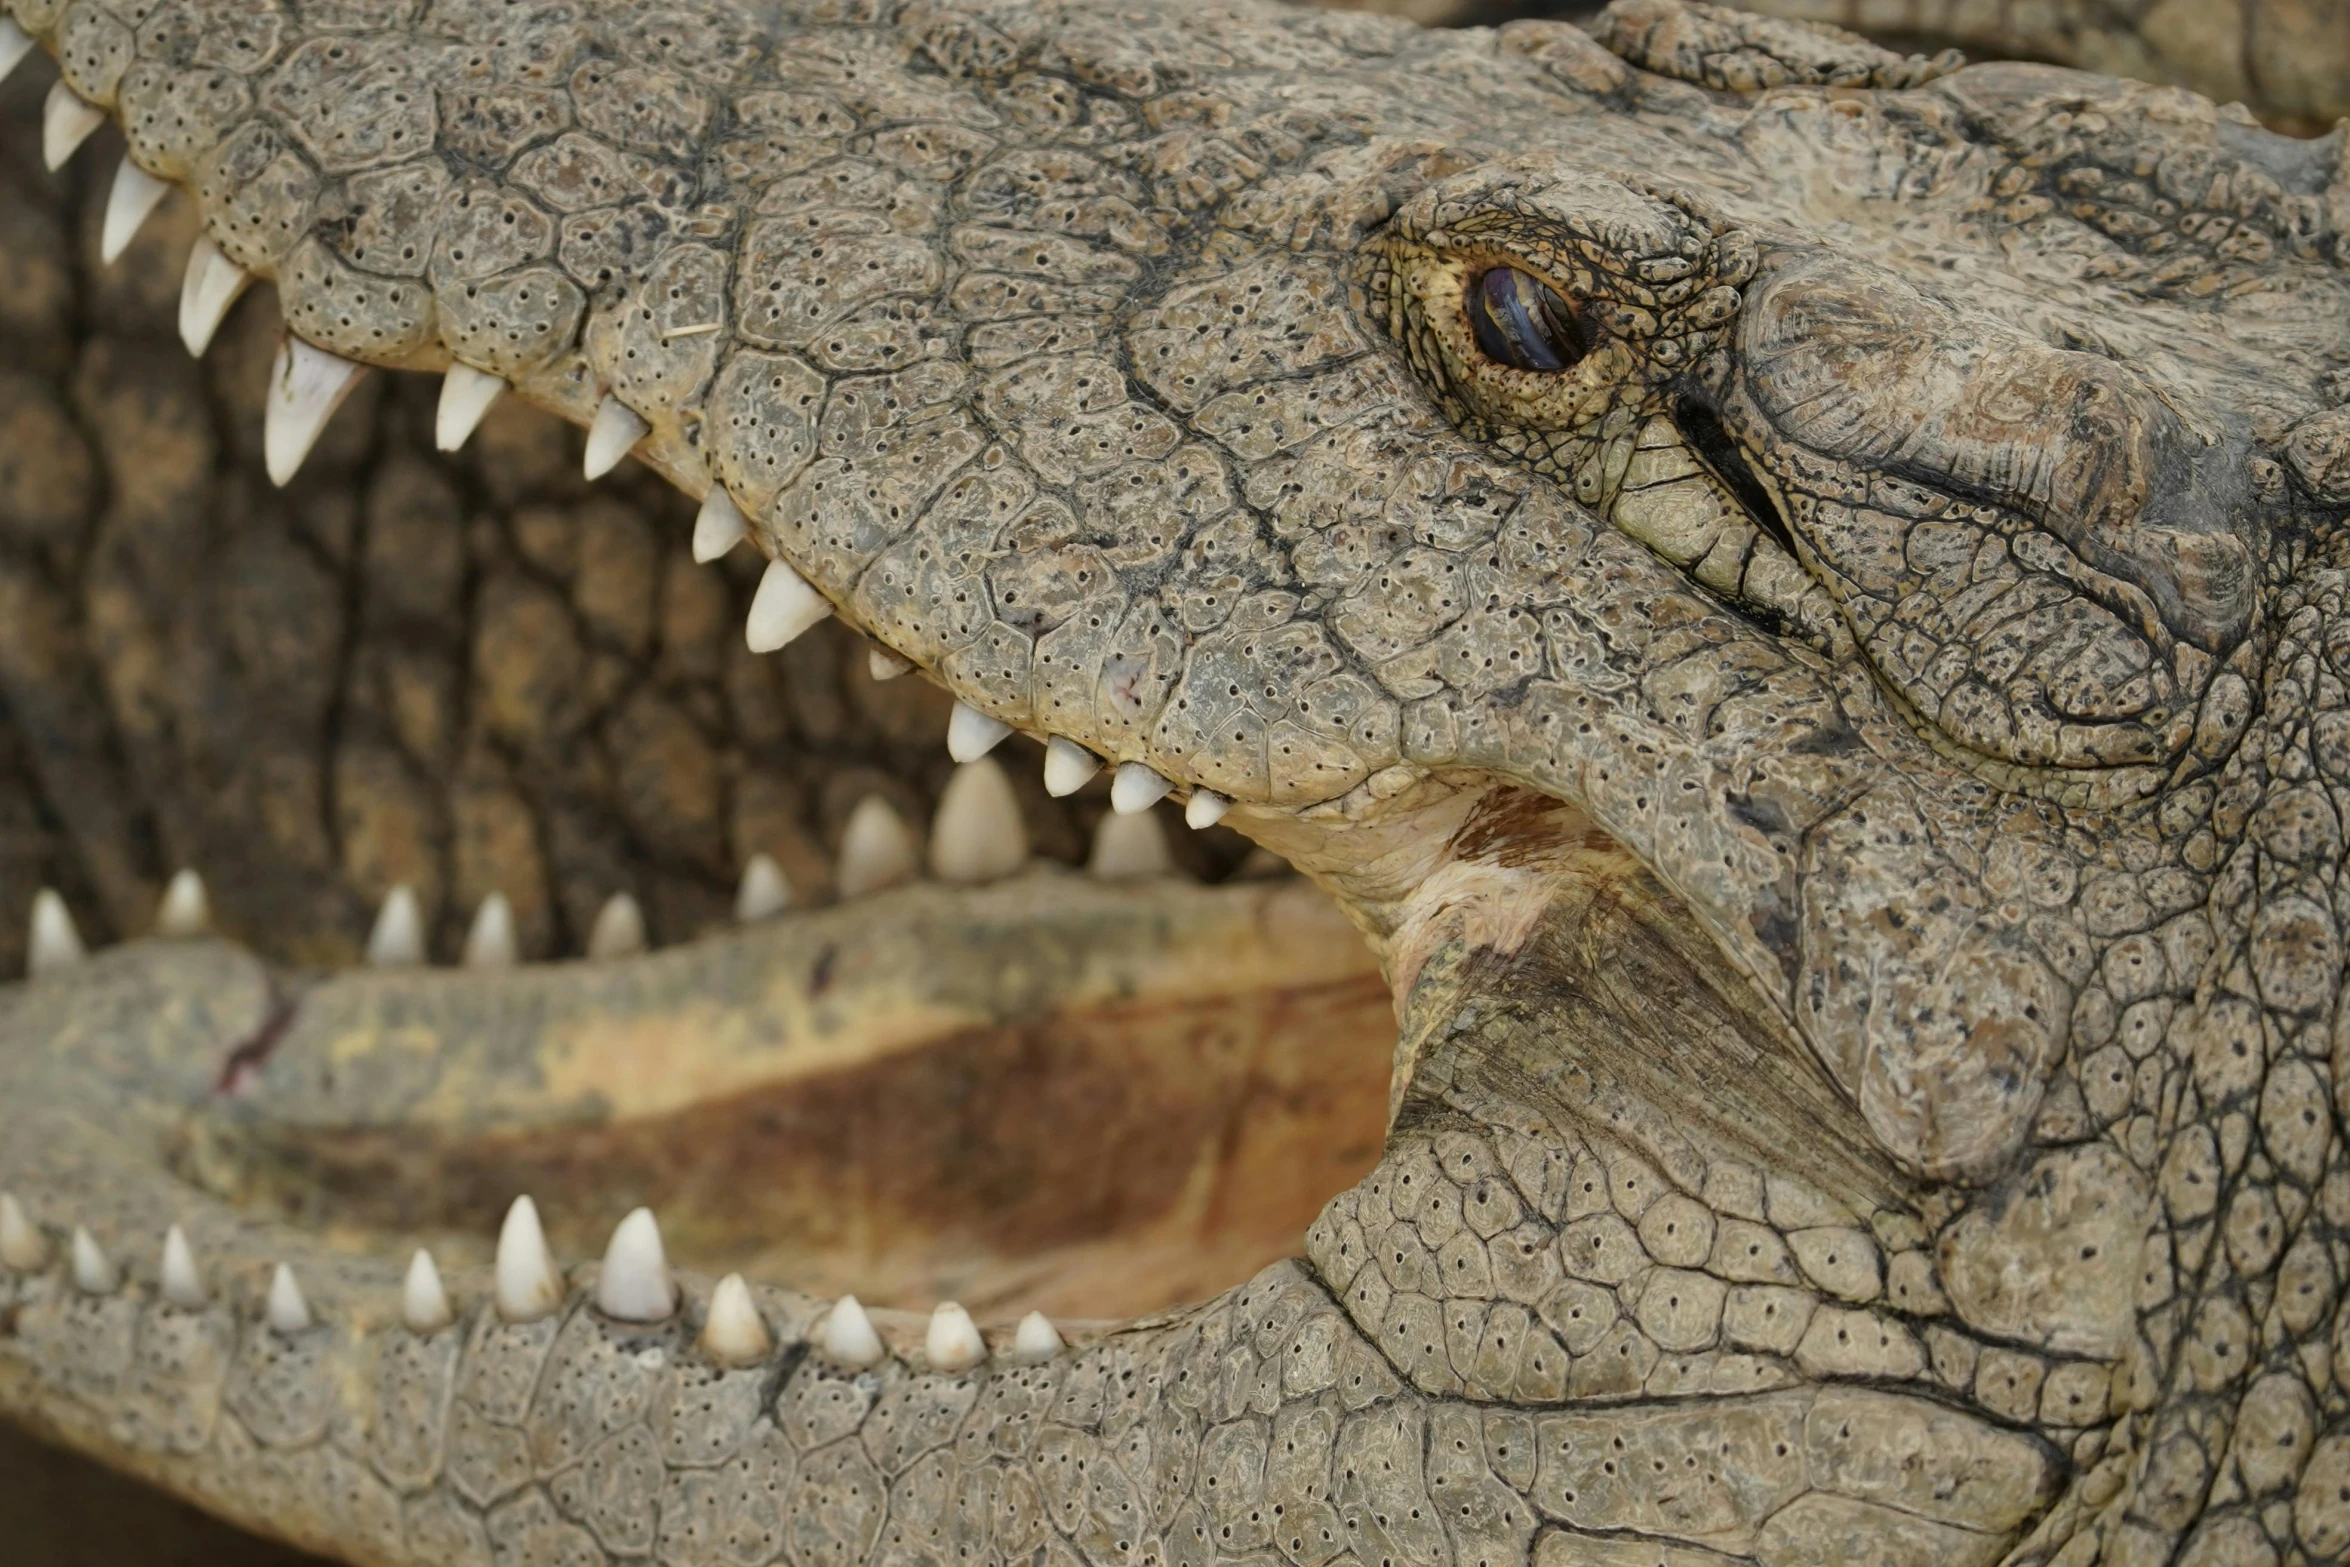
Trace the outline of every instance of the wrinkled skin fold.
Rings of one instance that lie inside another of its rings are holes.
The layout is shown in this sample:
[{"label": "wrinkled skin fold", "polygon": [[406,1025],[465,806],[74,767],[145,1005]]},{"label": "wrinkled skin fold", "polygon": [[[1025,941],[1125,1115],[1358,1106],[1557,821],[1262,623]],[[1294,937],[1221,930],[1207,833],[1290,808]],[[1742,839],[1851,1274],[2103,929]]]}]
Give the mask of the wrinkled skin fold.
[{"label": "wrinkled skin fold", "polygon": [[[40,1226],[0,1276],[0,1409],[231,1519],[353,1562],[822,1562],[2305,1563],[2350,1554],[2341,905],[2350,353],[2342,136],[2293,142],[2191,93],[2045,67],[1927,60],[1671,0],[1628,0],[1594,21],[1431,34],[1372,17],[1078,4],[402,8],[15,3],[62,73],[53,130],[96,105],[230,266],[270,281],[292,339],[264,455],[351,365],[489,376],[695,496],[736,507],[784,605],[820,605],[983,717],[1111,765],[1123,800],[1172,793],[1304,870],[1370,944],[1396,1021],[1382,1153],[1313,1220],[1303,1253],[1219,1295],[1019,1352],[1008,1285],[979,1360],[885,1312],[877,1360],[776,1262],[749,1355],[701,1274],[632,1315],[579,1263],[540,1315],[453,1260],[447,1326],[405,1308],[398,1238],[489,1222],[510,1186],[665,1113],[704,1131],[859,1028],[917,1045],[1046,1019],[1061,1064],[1167,1059],[1117,1008],[1213,992],[1257,1039],[1295,1041],[1363,996],[1361,956],[1309,899],[1245,882],[1134,901],[1030,878],[968,895],[913,889],[598,967],[504,976],[317,972],[302,961],[355,934],[254,917],[244,940],[133,941],[0,992],[0,1180]],[[1515,364],[1471,311],[1498,267],[1559,300],[1546,353]],[[177,1223],[203,1259],[202,1290],[166,1289],[154,1248]],[[727,1202],[683,1193],[671,1226],[722,1253]],[[578,696],[546,679],[509,688],[505,721]],[[638,1191],[600,1165],[582,1199],[617,1210]]]}]

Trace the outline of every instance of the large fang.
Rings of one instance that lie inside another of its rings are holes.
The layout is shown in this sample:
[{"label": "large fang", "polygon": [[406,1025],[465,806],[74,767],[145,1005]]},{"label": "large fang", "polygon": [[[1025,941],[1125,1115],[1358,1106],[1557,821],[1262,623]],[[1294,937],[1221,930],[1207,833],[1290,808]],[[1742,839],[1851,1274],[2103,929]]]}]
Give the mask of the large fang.
[{"label": "large fang", "polygon": [[1023,1364],[1040,1364],[1053,1358],[1064,1346],[1062,1338],[1049,1319],[1041,1312],[1032,1311],[1017,1325],[1011,1357],[1015,1362]]},{"label": "large fang", "polygon": [[71,1250],[71,1271],[74,1286],[84,1294],[105,1295],[113,1293],[120,1283],[120,1274],[99,1244],[86,1228],[77,1226],[72,1235]]},{"label": "large fang", "polygon": [[103,222],[100,252],[102,263],[112,264],[122,255],[157,205],[170,190],[169,184],[139,168],[126,154],[111,188]]},{"label": "large fang", "polygon": [[1202,830],[1218,823],[1229,810],[1232,802],[1225,796],[1210,790],[1201,789],[1195,791],[1185,806],[1184,815],[1187,825],[1195,830]]},{"label": "large fang", "polygon": [[367,941],[365,952],[367,964],[376,967],[401,967],[421,965],[427,960],[420,907],[413,891],[405,884],[394,886],[384,899]]},{"label": "large fang", "polygon": [[994,759],[983,757],[960,766],[943,789],[932,826],[928,855],[931,876],[945,883],[976,884],[997,880],[1018,871],[1028,860],[1029,844],[1019,805],[1008,776]]},{"label": "large fang", "polygon": [[911,832],[895,809],[880,796],[869,796],[858,803],[845,826],[835,877],[837,895],[843,899],[862,897],[912,878],[918,865],[918,851]]},{"label": "large fang", "polygon": [[1047,742],[1043,778],[1047,793],[1057,798],[1073,794],[1093,778],[1102,766],[1100,759],[1073,742],[1059,736],[1053,736]]},{"label": "large fang", "polygon": [[35,46],[35,40],[11,18],[0,18],[0,80],[10,75]]},{"label": "large fang", "polygon": [[747,617],[745,635],[749,651],[760,654],[777,651],[831,613],[831,604],[789,565],[780,559],[771,561],[762,576]]},{"label": "large fang", "polygon": [[822,1340],[823,1353],[835,1364],[847,1369],[862,1370],[876,1364],[883,1358],[884,1348],[868,1316],[854,1295],[843,1295],[827,1315]]},{"label": "large fang", "polygon": [[159,905],[156,922],[156,935],[168,938],[188,938],[202,936],[209,931],[211,920],[207,892],[200,876],[191,869],[183,868],[175,873],[168,885]]},{"label": "large fang", "polygon": [[947,737],[947,748],[951,759],[959,763],[970,763],[986,755],[1011,734],[1011,726],[958,700],[952,709]]},{"label": "large fang", "polygon": [[402,1321],[409,1331],[428,1336],[453,1324],[454,1314],[437,1268],[428,1250],[419,1249],[413,1254],[403,1282],[402,1297]]},{"label": "large fang", "polygon": [[693,558],[698,563],[707,563],[719,559],[747,536],[747,521],[723,484],[714,483],[706,494],[697,515],[691,545]]},{"label": "large fang", "polygon": [[252,280],[252,274],[226,256],[209,237],[200,237],[192,248],[185,273],[179,308],[179,332],[190,355],[202,356],[234,302]]},{"label": "large fang", "polygon": [[266,1308],[266,1325],[279,1336],[291,1337],[308,1330],[313,1324],[312,1313],[289,1265],[281,1263],[276,1268],[268,1294]]},{"label": "large fang", "polygon": [[622,891],[608,898],[595,919],[587,943],[586,956],[592,960],[607,960],[641,955],[647,948],[646,930],[641,908],[632,895]]},{"label": "large fang", "polygon": [[48,1245],[41,1231],[33,1225],[13,1195],[0,1192],[0,1265],[19,1274],[36,1273],[47,1267]]},{"label": "large fang", "polygon": [[466,968],[495,969],[511,967],[519,960],[518,939],[511,905],[502,892],[492,891],[482,899],[463,943],[461,961]]},{"label": "large fang", "polygon": [[704,1352],[721,1365],[738,1367],[759,1364],[772,1352],[773,1341],[740,1274],[729,1274],[718,1283],[711,1296],[707,1319],[700,1341]]},{"label": "large fang", "polygon": [[497,398],[508,389],[503,378],[461,363],[452,363],[444,377],[435,417],[435,445],[441,452],[453,452],[461,449]]},{"label": "large fang", "polygon": [[174,1225],[167,1230],[162,1253],[160,1272],[160,1289],[162,1297],[168,1304],[186,1310],[201,1310],[207,1303],[207,1294],[192,1250],[180,1226]]},{"label": "large fang", "polygon": [[925,1353],[933,1370],[958,1374],[977,1365],[987,1357],[984,1341],[965,1308],[954,1302],[945,1302],[935,1308],[926,1333]]},{"label": "large fang", "polygon": [[735,905],[735,916],[738,922],[750,923],[770,918],[789,907],[791,895],[789,885],[778,863],[766,853],[756,853],[745,863]]},{"label": "large fang", "polygon": [[1168,780],[1141,763],[1128,762],[1120,765],[1113,779],[1111,802],[1114,811],[1121,814],[1134,814],[1147,809],[1170,792],[1172,786]]},{"label": "large fang", "polygon": [[42,888],[36,894],[32,907],[26,964],[27,976],[37,977],[70,967],[83,961],[87,952],[63,899],[52,888]]},{"label": "large fang", "polygon": [[499,1315],[509,1323],[522,1324],[540,1320],[553,1312],[563,1299],[563,1287],[532,1199],[526,1195],[515,1198],[502,1224],[494,1263],[496,1302]]},{"label": "large fang", "polygon": [[595,1304],[605,1315],[621,1321],[650,1322],[666,1321],[676,1311],[676,1296],[657,1223],[650,1209],[640,1207],[627,1215],[615,1229],[600,1269]]},{"label": "large fang", "polygon": [[60,79],[51,87],[44,106],[43,125],[43,157],[46,168],[56,172],[104,121],[103,111],[81,99]]},{"label": "large fang", "polygon": [[1168,875],[1174,868],[1161,821],[1155,811],[1123,816],[1113,812],[1098,820],[1086,872],[1100,880],[1120,880]]},{"label": "large fang", "polygon": [[264,427],[265,466],[272,483],[282,487],[292,479],[335,410],[355,384],[364,366],[318,349],[299,338],[288,336],[281,346],[270,372]]},{"label": "large fang", "polygon": [[650,425],[642,416],[609,393],[599,405],[588,432],[583,467],[586,479],[595,480],[608,474],[650,430]]}]

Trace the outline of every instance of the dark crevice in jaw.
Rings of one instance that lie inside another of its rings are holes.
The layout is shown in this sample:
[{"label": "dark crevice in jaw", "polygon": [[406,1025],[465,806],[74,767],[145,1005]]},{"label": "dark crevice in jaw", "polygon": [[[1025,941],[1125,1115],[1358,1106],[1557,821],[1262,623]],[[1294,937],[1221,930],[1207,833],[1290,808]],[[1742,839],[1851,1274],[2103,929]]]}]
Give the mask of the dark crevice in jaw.
[{"label": "dark crevice in jaw", "polygon": [[234,1046],[225,1060],[214,1091],[219,1094],[232,1096],[240,1092],[263,1067],[291,1028],[299,1007],[299,997],[273,994],[269,1012],[257,1028]]},{"label": "dark crevice in jaw", "polygon": [[1789,526],[1712,405],[1685,391],[1675,396],[1671,408],[1671,418],[1686,440],[1745,510],[1755,525],[1779,544],[1793,560],[1801,561]]}]

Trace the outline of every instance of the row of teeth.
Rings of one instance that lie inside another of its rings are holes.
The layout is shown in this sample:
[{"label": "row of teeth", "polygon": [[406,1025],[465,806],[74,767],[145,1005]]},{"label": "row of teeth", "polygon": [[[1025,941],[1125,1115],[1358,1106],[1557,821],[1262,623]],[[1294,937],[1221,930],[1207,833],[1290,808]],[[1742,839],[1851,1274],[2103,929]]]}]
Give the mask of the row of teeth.
[{"label": "row of teeth", "polygon": [[[366,367],[312,346],[288,333],[272,365],[265,409],[264,456],[268,475],[277,486],[288,483]],[[765,569],[746,619],[745,641],[754,654],[776,652],[834,612],[828,600],[790,565],[776,558]],[[179,331],[190,353],[200,357],[252,276],[206,237],[198,239],[187,263],[179,309]],[[435,422],[435,444],[446,453],[460,449],[508,386],[501,377],[455,362],[445,374]],[[110,192],[102,227],[101,258],[110,265],[124,252],[171,186],[137,167],[126,153]],[[610,473],[651,430],[642,416],[608,393],[590,421],[583,470],[591,482]],[[44,110],[43,148],[46,165],[55,172],[102,123],[105,115],[60,81],[51,88]],[[747,521],[722,484],[713,482],[698,512],[691,544],[697,562],[714,562],[748,537]],[[1043,776],[1048,792],[1059,797],[1081,788],[1105,763],[1072,740],[1049,738]],[[957,761],[973,761],[1011,733],[1011,726],[958,702],[948,744]],[[1114,775],[1113,806],[1121,813],[1138,812],[1171,792],[1173,783],[1141,763],[1125,762]],[[1185,819],[1196,829],[1214,824],[1231,805],[1226,797],[1202,788],[1189,796]],[[13,22],[0,18],[0,80],[33,48],[33,41]],[[915,666],[877,645],[869,650],[869,666],[875,679],[894,678]]]},{"label": "row of teeth", "polygon": [[[1027,860],[1025,834],[1008,782],[987,756],[1012,727],[958,701],[947,744],[960,769],[942,798],[930,853],[940,880],[991,881]],[[271,370],[264,434],[265,466],[274,484],[287,484],[364,368],[288,335]],[[596,1282],[596,1307],[614,1320],[657,1324],[680,1309],[655,1217],[639,1208],[616,1227]],[[494,1272],[496,1311],[509,1324],[540,1320],[559,1307],[565,1290],[531,1198],[517,1198],[501,1227]],[[1166,849],[1144,812],[1174,787],[1157,772],[1131,761],[1119,767],[1091,866],[1096,875],[1137,875],[1166,869]],[[847,826],[838,879],[846,897],[909,878],[918,858],[909,829],[883,799],[862,801]],[[188,351],[200,356],[253,276],[204,237],[193,248],[183,283],[178,324]],[[769,563],[746,619],[746,643],[756,653],[776,652],[831,613],[831,604],[787,563]],[[721,1365],[753,1365],[769,1357],[775,1344],[740,1274],[728,1274],[713,1291],[699,1343]],[[102,226],[101,259],[116,262],[171,187],[124,158],[110,191]],[[458,363],[447,371],[436,415],[436,445],[457,451],[507,387],[503,379]],[[391,966],[425,961],[422,914],[412,890],[398,886],[386,899],[367,944],[370,963]],[[854,1295],[842,1297],[825,1316],[818,1345],[827,1358],[850,1370],[875,1366],[888,1351]],[[35,975],[79,961],[85,950],[62,898],[46,888],[35,899],[27,968]],[[59,80],[44,103],[43,158],[57,171],[106,118]],[[934,1309],[924,1347],[931,1369],[959,1373],[985,1361],[988,1347],[966,1310],[951,1301]],[[639,414],[607,395],[590,424],[583,471],[591,481],[610,472],[650,430]],[[444,1331],[457,1320],[429,1251],[416,1251],[401,1292],[403,1323],[419,1335]],[[518,958],[511,905],[494,891],[479,907],[463,948],[468,967],[507,966]],[[174,1308],[203,1310],[210,1298],[186,1235],[174,1225],[164,1238],[158,1294]],[[698,562],[717,560],[749,535],[745,518],[722,486],[713,485],[696,519],[692,549]],[[25,1275],[46,1269],[50,1244],[12,1196],[0,1193],[0,1267]],[[587,945],[590,958],[625,956],[645,949],[644,922],[634,898],[620,893],[600,911]],[[210,925],[202,880],[186,869],[174,876],[158,914],[160,935],[198,935]],[[788,905],[790,892],[775,861],[759,854],[746,865],[736,905],[739,919],[764,919]],[[1102,760],[1067,739],[1052,736],[1046,747],[1044,786],[1055,797],[1073,794],[1101,770]],[[86,1228],[74,1228],[69,1252],[73,1285],[88,1295],[111,1295],[123,1276]],[[266,1326],[289,1338],[315,1325],[291,1266],[278,1265],[266,1299]],[[1006,1357],[1018,1365],[1047,1361],[1064,1346],[1050,1320],[1034,1311],[1019,1323]],[[35,41],[12,20],[0,19],[0,79],[32,51]],[[1219,821],[1230,801],[1204,789],[1191,795],[1184,815],[1194,829]],[[868,656],[875,679],[905,674],[912,664],[878,646]],[[1149,837],[1113,826],[1128,817]]]},{"label": "row of teeth", "polygon": [[[927,849],[927,872],[942,884],[979,885],[1008,877],[1029,864],[1030,846],[1014,787],[997,762],[983,753],[962,761],[941,795]],[[869,795],[850,813],[834,873],[836,888],[843,899],[862,898],[914,879],[926,868],[920,838],[886,799]],[[1157,814],[1114,810],[1098,822],[1085,872],[1097,880],[1115,881],[1171,875],[1176,869]],[[413,888],[393,886],[380,906],[365,947],[366,962],[374,967],[411,967],[428,963],[426,920]],[[35,978],[72,967],[86,959],[88,949],[62,895],[43,887],[33,900],[25,971]],[[492,891],[478,905],[461,948],[462,967],[503,970],[522,961],[513,904],[502,892]],[[649,950],[645,917],[635,896],[622,891],[608,898],[592,923],[584,955],[595,962],[635,956]],[[184,868],[169,881],[158,908],[154,934],[175,940],[203,936],[213,929],[209,897],[201,876]],[[744,865],[735,901],[735,918],[746,925],[772,918],[792,906],[793,893],[777,861],[759,852]],[[957,707],[957,729],[966,713],[993,724],[968,708]]]},{"label": "row of teeth", "polygon": [[[646,1325],[668,1322],[682,1309],[657,1222],[649,1209],[638,1208],[616,1226],[595,1281],[594,1305],[607,1319]],[[502,1223],[494,1264],[494,1307],[501,1321],[520,1326],[550,1317],[566,1299],[566,1283],[549,1247],[533,1200],[527,1195],[516,1198]],[[741,1274],[729,1274],[713,1289],[697,1344],[715,1363],[730,1367],[759,1365],[777,1346]],[[818,1350],[837,1367],[861,1371],[880,1364],[889,1351],[855,1295],[843,1295],[826,1313],[813,1339]],[[968,1372],[990,1358],[989,1347],[967,1310],[950,1301],[933,1309],[923,1347],[929,1369],[946,1373]],[[401,1318],[407,1330],[426,1337],[454,1327],[459,1319],[429,1250],[415,1251],[401,1287]],[[166,1305],[184,1311],[206,1310],[213,1297],[185,1231],[174,1224],[164,1237],[155,1292]],[[53,1247],[14,1196],[0,1192],[0,1269],[23,1277],[43,1274],[51,1264]],[[125,1286],[124,1273],[87,1229],[76,1226],[64,1255],[73,1288],[92,1297],[111,1297]],[[317,1323],[292,1267],[277,1265],[261,1312],[266,1328],[284,1338],[298,1337]],[[1057,1328],[1039,1311],[1022,1318],[999,1357],[1014,1366],[1048,1362],[1065,1347]]]}]

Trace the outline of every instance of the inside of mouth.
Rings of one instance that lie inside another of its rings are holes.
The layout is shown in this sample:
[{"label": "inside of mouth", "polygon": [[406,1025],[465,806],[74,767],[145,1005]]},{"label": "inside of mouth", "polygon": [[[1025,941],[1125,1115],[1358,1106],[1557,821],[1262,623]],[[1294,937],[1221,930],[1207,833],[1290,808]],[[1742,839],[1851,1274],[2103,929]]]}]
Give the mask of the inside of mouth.
[{"label": "inside of mouth", "polygon": [[1045,866],[980,890],[917,885],[633,960],[548,966],[511,975],[353,971],[292,995],[265,1054],[252,1054],[174,1143],[177,1173],[249,1214],[284,1217],[339,1244],[399,1259],[419,1244],[453,1265],[487,1260],[506,1204],[531,1193],[560,1256],[595,1257],[619,1214],[648,1205],[682,1264],[918,1309],[952,1298],[984,1322],[1040,1309],[1058,1318],[1125,1319],[1207,1297],[1295,1250],[1322,1204],[1373,1166],[1383,1138],[1392,1019],[1386,988],[1359,937],[1322,895],[1299,880],[1105,885]]}]

